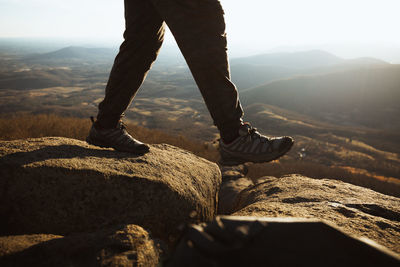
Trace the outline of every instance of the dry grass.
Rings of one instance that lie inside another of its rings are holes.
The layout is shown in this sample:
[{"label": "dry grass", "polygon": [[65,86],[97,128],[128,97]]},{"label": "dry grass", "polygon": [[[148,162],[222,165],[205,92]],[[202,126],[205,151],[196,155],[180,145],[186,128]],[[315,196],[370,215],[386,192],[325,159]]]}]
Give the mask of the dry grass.
[{"label": "dry grass", "polygon": [[[11,140],[29,138],[35,138],[49,136],[56,136],[72,138],[80,140],[85,140],[91,126],[90,120],[86,119],[70,117],[62,117],[50,114],[40,114],[36,115],[28,114],[17,114],[13,116],[0,117],[0,140]],[[218,160],[218,154],[217,149],[210,147],[203,142],[191,140],[183,136],[174,136],[161,131],[138,126],[127,122],[127,127],[130,133],[136,138],[144,142],[151,144],[155,144],[164,143],[173,145],[184,149],[190,151],[199,156],[214,162]]]},{"label": "dry grass", "polygon": [[2,116],[0,119],[0,140],[11,140],[27,138],[35,138],[47,136],[56,136],[67,137],[82,140],[84,140],[89,130],[90,124],[88,119],[84,119],[68,117],[60,117],[55,115],[41,114],[37,115],[27,114],[20,113],[13,116]]},{"label": "dry grass", "polygon": [[389,195],[400,197],[400,180],[392,177],[377,176],[364,170],[355,170],[354,168],[350,168],[339,166],[327,166],[320,164],[299,161],[295,162],[291,161],[284,162],[274,161],[276,162],[265,164],[252,164],[249,168],[248,176],[255,181],[259,178],[267,175],[270,176],[280,177],[285,175],[297,173],[309,177],[318,179],[323,178],[334,179],[361,186]]},{"label": "dry grass", "polygon": [[[328,178],[341,180],[350,183],[366,187],[382,193],[399,197],[400,195],[400,180],[392,177],[384,177],[380,175],[376,175],[363,169],[358,170],[354,168],[349,168],[345,166],[329,166],[322,164],[291,159],[264,164],[251,164],[249,167],[249,172],[248,176],[254,180],[263,176],[273,176],[280,177],[287,174],[297,173],[314,178]],[[42,114],[38,115],[24,114],[17,114],[13,116],[0,116],[0,140],[9,140],[50,136],[59,136],[78,139],[84,141],[91,125],[90,119],[85,119]],[[184,136],[176,136],[157,130],[146,128],[127,123],[128,129],[134,137],[144,142],[152,144],[161,143],[167,143],[188,150],[199,156],[214,162],[218,160],[219,154],[216,148],[200,141],[190,139]]]}]

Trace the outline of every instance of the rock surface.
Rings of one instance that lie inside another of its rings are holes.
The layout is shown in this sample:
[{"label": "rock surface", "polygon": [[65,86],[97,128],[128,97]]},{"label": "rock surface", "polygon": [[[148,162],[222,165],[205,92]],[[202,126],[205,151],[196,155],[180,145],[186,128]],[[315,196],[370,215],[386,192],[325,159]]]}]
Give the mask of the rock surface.
[{"label": "rock surface", "polygon": [[58,238],[62,238],[63,236],[47,234],[34,234],[30,235],[7,236],[0,237],[0,258],[7,255],[11,255],[22,251],[28,248],[41,243]]},{"label": "rock surface", "polygon": [[183,150],[167,145],[154,145],[148,154],[141,156],[90,146],[85,142],[66,138],[49,137],[43,138],[0,142],[0,197],[1,201],[0,212],[0,228],[3,235],[37,233],[46,233],[64,235],[76,232],[92,231],[120,224],[137,224],[152,232],[152,236],[173,242],[175,238],[176,229],[181,223],[212,220],[216,214],[217,196],[221,180],[221,174],[217,165]]},{"label": "rock surface", "polygon": [[0,265],[5,266],[80,266],[84,267],[89,266],[157,266],[159,259],[159,252],[157,246],[144,229],[135,225],[127,225],[97,232],[72,235],[67,237],[47,235],[28,235],[0,237]]},{"label": "rock surface", "polygon": [[359,237],[366,237],[400,254],[400,199],[395,197],[385,195],[372,190],[335,180],[309,178],[297,175],[292,175],[280,178],[268,177],[258,180],[257,184],[246,188],[237,195],[236,204],[234,215],[242,216],[273,217],[290,217],[313,218],[321,219],[336,225],[348,234]]},{"label": "rock surface", "polygon": [[234,211],[238,204],[239,196],[241,192],[249,187],[254,185],[253,181],[246,177],[245,176],[247,172],[247,167],[244,165],[239,165],[237,166],[221,166],[222,182],[219,194],[218,207],[218,214],[230,214]]}]

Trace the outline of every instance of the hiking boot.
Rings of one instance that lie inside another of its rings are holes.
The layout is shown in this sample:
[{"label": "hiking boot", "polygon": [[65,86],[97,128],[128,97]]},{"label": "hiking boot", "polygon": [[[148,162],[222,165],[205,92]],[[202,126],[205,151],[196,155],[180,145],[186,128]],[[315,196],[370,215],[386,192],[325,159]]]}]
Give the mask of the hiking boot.
[{"label": "hiking boot", "polygon": [[88,136],[86,140],[89,144],[105,148],[113,148],[118,151],[135,153],[136,154],[146,154],[149,150],[149,146],[135,139],[128,133],[124,124],[120,121],[116,127],[108,129],[102,127],[95,122],[93,117],[90,117],[93,123]]},{"label": "hiking boot", "polygon": [[250,124],[246,123],[240,126],[239,131],[239,136],[231,142],[226,145],[221,138],[219,143],[220,157],[221,155],[220,164],[223,165],[236,165],[248,162],[252,162],[256,163],[267,162],[274,160],[282,156],[290,150],[294,142],[292,138],[287,136],[281,137],[269,137],[262,135],[254,128]]}]

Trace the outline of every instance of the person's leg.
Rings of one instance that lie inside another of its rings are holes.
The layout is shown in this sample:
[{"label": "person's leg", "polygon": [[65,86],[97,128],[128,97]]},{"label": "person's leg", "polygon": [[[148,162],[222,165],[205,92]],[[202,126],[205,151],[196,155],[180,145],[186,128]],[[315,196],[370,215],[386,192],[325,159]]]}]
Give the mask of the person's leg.
[{"label": "person's leg", "polygon": [[293,139],[289,137],[278,137],[270,138],[261,134],[254,128],[242,122],[243,111],[239,101],[237,89],[231,81],[227,53],[227,44],[225,30],[224,13],[219,0],[150,0],[154,5],[171,30],[185,58],[204,99],[212,117],[221,134],[220,146],[221,164],[238,164],[246,162],[265,162],[273,160],[285,154],[293,144]]},{"label": "person's leg", "polygon": [[112,68],[107,86],[104,100],[99,104],[99,111],[96,122],[92,117],[93,124],[86,139],[89,144],[102,147],[110,147],[120,151],[124,151],[139,154],[147,153],[149,150],[149,146],[135,139],[129,134],[120,120],[123,114],[128,107],[136,93],[146,76],[149,69],[156,58],[163,41],[165,28],[163,19],[159,15],[155,8],[149,1],[133,0],[125,0],[125,15],[126,29],[124,35],[124,41],[121,46]]},{"label": "person's leg", "polygon": [[124,41],[121,46],[111,71],[106,89],[104,100],[99,105],[99,112],[97,116],[97,121],[103,128],[113,128],[117,126],[120,119],[134,97],[138,89],[143,82],[152,64],[155,60],[164,38],[165,29],[163,20],[155,8],[149,1],[133,0],[125,0],[125,19],[126,29],[124,33]]},{"label": "person's leg", "polygon": [[218,0],[151,0],[161,16],[166,22],[174,36],[180,49],[184,56],[204,99],[216,126],[217,126],[223,139],[232,139],[236,137],[238,129],[242,122],[243,111],[238,98],[238,93],[235,86],[230,79],[230,73],[227,54],[227,44],[225,32],[224,12]]}]

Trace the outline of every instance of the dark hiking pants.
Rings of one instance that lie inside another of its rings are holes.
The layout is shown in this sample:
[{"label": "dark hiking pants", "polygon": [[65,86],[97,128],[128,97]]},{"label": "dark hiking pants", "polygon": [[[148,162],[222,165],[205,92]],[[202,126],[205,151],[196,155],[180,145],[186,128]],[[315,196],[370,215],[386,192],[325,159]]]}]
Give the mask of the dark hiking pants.
[{"label": "dark hiking pants", "polygon": [[231,81],[227,53],[227,45],[225,31],[224,13],[219,0],[125,0],[125,13],[126,29],[124,33],[124,39],[111,71],[104,99],[99,106],[98,122],[104,127],[115,127],[120,118],[131,102],[156,58],[164,38],[165,22],[170,28],[199,88],[212,117],[222,136],[228,138],[232,131],[235,132],[240,124],[243,113],[235,85]]}]

